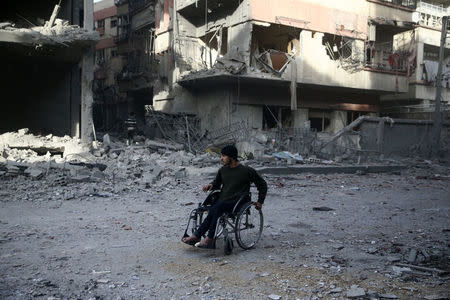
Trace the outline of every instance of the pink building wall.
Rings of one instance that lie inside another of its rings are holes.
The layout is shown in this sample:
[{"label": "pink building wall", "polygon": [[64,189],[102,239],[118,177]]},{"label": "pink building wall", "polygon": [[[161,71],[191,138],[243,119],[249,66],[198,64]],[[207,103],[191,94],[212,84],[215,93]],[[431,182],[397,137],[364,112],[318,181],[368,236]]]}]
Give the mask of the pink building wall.
[{"label": "pink building wall", "polygon": [[367,32],[367,15],[358,15],[354,13],[327,7],[305,1],[293,0],[250,0],[250,18],[254,20],[272,23],[277,23],[289,26],[297,27],[319,32],[342,35],[361,39],[365,39]]}]

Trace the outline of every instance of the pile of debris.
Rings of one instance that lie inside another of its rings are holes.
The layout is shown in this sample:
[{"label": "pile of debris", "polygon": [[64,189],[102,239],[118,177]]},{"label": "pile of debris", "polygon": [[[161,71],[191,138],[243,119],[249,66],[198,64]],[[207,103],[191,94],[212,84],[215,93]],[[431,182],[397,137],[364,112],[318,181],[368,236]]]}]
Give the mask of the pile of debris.
[{"label": "pile of debris", "polygon": [[11,132],[0,135],[0,178],[14,178],[18,176],[25,176],[35,179],[47,179],[50,184],[62,185],[75,182],[102,182],[106,180],[114,183],[121,182],[125,186],[138,186],[142,188],[160,187],[178,183],[190,175],[213,172],[206,167],[212,167],[216,169],[220,162],[219,156],[207,153],[200,155],[185,152],[182,145],[159,142],[146,139],[143,145],[126,146],[122,141],[113,139],[106,134],[103,138],[103,142],[94,143],[95,149],[90,149],[85,146],[76,138],[51,136],[36,136],[28,133],[28,129],[22,129],[17,132]]},{"label": "pile of debris", "polygon": [[15,24],[11,22],[4,22],[0,23],[0,36],[2,41],[11,42],[16,42],[34,45],[59,45],[68,46],[68,43],[76,41],[84,41],[90,43],[96,43],[99,39],[99,32],[82,28],[77,25],[69,25],[69,22],[61,19],[55,19],[53,24],[50,26],[48,22],[43,26],[33,26],[29,28],[21,28],[15,27]]}]

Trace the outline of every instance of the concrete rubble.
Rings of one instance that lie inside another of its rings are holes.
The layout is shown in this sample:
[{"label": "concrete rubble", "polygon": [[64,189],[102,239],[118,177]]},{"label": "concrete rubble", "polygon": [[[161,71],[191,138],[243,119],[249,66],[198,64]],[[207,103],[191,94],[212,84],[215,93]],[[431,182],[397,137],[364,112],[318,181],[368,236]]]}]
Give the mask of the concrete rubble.
[{"label": "concrete rubble", "polygon": [[[302,173],[287,175],[264,173],[269,185],[269,193],[264,207],[265,226],[261,242],[251,251],[236,250],[229,258],[222,255],[222,248],[209,253],[194,251],[178,241],[188,213],[205,195],[200,193],[201,185],[210,181],[220,165],[219,157],[215,152],[194,154],[177,148],[177,144],[167,140],[149,140],[129,146],[112,135],[106,135],[91,149],[84,148],[77,139],[51,136],[36,136],[21,130],[0,135],[0,241],[3,276],[0,280],[0,296],[5,299],[48,298],[144,298],[150,295],[166,299],[214,298],[237,299],[340,299],[403,299],[407,298],[444,299],[448,296],[449,244],[448,199],[449,191],[448,164],[418,159],[409,159],[408,169],[384,174],[362,172],[347,174],[325,173],[320,174]],[[293,168],[284,160],[272,156],[271,160],[255,159],[242,161],[258,168],[271,165],[279,169]],[[241,280],[251,280],[257,288],[240,287]],[[37,250],[40,256],[38,265],[32,258]],[[302,162],[320,168],[323,164]],[[264,142],[264,138],[258,134],[258,140]]]},{"label": "concrete rubble", "polygon": [[84,29],[77,25],[69,25],[69,22],[61,19],[56,19],[53,26],[33,26],[29,28],[17,28],[14,23],[8,22],[4,22],[0,23],[0,36],[2,41],[14,42],[18,42],[26,44],[49,45],[62,45],[67,46],[67,44],[76,41],[83,41],[93,43],[99,40],[99,35],[97,31]]}]

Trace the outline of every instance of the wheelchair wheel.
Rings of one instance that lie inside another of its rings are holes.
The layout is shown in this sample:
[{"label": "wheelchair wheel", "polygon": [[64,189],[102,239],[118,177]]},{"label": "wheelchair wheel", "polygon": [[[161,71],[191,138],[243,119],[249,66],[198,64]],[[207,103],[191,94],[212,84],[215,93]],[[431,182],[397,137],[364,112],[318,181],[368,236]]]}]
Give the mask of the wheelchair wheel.
[{"label": "wheelchair wheel", "polygon": [[236,240],[239,246],[246,250],[254,247],[259,240],[262,234],[263,226],[263,215],[261,210],[257,210],[252,203],[246,203],[241,209],[238,213],[236,218],[235,229],[235,234]]}]

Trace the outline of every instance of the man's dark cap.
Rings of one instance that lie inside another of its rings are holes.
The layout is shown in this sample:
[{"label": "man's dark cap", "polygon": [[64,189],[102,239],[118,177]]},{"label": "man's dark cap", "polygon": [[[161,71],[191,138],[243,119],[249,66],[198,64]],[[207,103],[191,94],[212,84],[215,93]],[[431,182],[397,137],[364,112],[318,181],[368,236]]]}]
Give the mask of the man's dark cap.
[{"label": "man's dark cap", "polygon": [[222,154],[227,156],[231,158],[233,158],[237,160],[238,154],[237,148],[233,145],[228,145],[224,147],[223,147],[221,151]]}]

